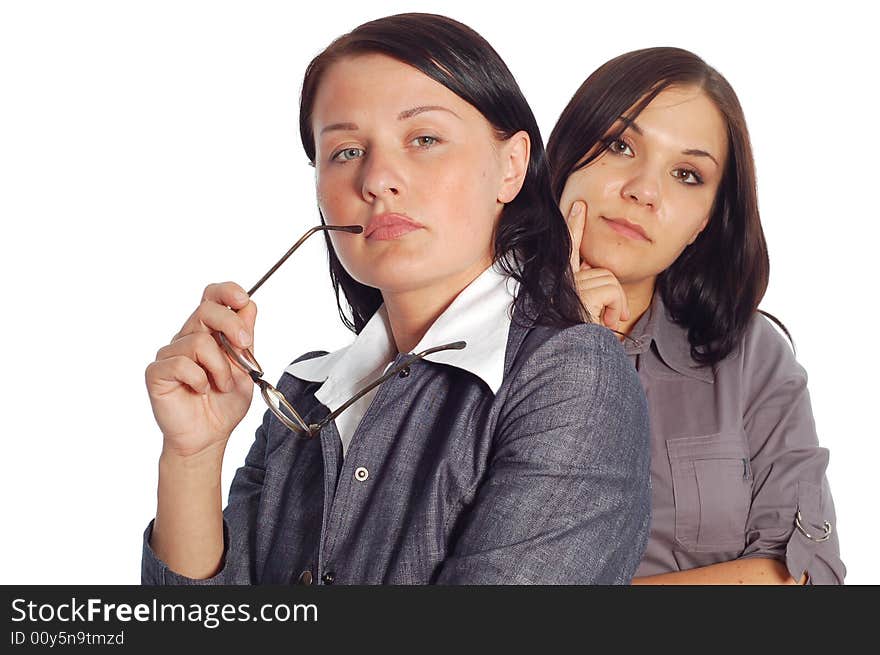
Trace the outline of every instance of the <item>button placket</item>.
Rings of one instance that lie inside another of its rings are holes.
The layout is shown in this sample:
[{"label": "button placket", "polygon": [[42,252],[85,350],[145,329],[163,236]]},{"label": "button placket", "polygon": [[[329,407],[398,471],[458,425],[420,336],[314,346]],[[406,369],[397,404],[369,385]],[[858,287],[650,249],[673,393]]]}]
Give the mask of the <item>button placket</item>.
[{"label": "button placket", "polygon": [[[377,420],[377,413],[385,402],[385,396],[391,392],[396,379],[393,377],[381,385],[358,425],[353,436],[348,452],[341,462],[339,484],[333,489],[321,538],[322,544],[320,555],[319,572],[323,567],[325,572],[320,578],[322,584],[333,584],[335,580],[335,571],[325,569],[325,562],[334,558],[337,545],[337,537],[346,532],[345,524],[349,521],[352,513],[357,511],[364,499],[359,490],[360,484],[365,484],[370,475],[369,469],[365,465],[355,466],[358,461],[365,462],[369,465],[376,457],[368,450],[364,453],[365,439],[359,437],[362,431],[369,431]],[[410,366],[398,372],[397,378],[408,377],[411,373]],[[392,362],[392,366],[396,365],[408,355],[401,354]],[[336,439],[340,438],[336,429]],[[355,467],[354,473],[349,467]]]}]

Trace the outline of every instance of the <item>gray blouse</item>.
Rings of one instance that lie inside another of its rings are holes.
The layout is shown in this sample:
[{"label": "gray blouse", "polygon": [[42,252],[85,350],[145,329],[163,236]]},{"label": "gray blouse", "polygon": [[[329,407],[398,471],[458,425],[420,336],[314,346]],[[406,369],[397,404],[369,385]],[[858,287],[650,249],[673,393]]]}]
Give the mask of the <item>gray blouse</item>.
[{"label": "gray blouse", "polygon": [[672,321],[658,293],[649,309],[638,322],[623,347],[636,368],[648,400],[652,440],[653,517],[648,545],[636,577],[681,571],[740,558],[767,557],[782,560],[795,580],[807,572],[811,584],[842,584],[846,570],[840,558],[834,506],[825,473],[830,453],[818,443],[807,388],[807,376],[782,335],[759,313],[751,322],[741,346],[719,364],[701,369],[691,357],[687,330]]}]

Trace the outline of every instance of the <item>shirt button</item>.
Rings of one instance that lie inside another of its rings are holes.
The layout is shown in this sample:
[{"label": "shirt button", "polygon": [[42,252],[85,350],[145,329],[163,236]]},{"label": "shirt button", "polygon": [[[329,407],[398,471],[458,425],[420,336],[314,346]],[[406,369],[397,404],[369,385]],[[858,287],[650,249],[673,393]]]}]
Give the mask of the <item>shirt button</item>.
[{"label": "shirt button", "polygon": [[369,472],[367,468],[361,466],[356,469],[354,476],[356,480],[361,482],[366,481],[369,476]]},{"label": "shirt button", "polygon": [[298,580],[299,584],[306,585],[311,585],[313,582],[313,578],[312,574],[310,570],[306,570],[301,573]]},{"label": "shirt button", "polygon": [[322,577],[322,581],[327,585],[332,585],[335,579],[335,574],[331,571],[326,571]]},{"label": "shirt button", "polygon": [[410,369],[408,366],[404,368],[399,372],[399,378],[405,378],[409,376],[410,374]]}]

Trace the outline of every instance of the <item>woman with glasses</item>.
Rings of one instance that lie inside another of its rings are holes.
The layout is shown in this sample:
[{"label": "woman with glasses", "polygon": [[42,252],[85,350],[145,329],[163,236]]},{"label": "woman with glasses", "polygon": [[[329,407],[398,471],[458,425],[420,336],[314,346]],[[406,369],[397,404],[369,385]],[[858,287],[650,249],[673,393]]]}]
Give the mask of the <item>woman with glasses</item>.
[{"label": "woman with glasses", "polygon": [[547,143],[555,196],[568,219],[572,237],[572,265],[579,293],[594,320],[616,331],[647,392],[652,438],[653,519],[648,547],[634,582],[641,584],[685,584],[842,583],[846,571],[839,557],[834,506],[825,474],[829,453],[818,445],[803,368],[797,363],[787,342],[757,310],[768,283],[769,260],[758,211],[755,170],[743,112],[730,83],[693,53],[674,48],[653,48],[626,53],[604,64],[585,81],[563,112]]},{"label": "woman with glasses", "polygon": [[[209,285],[198,308],[145,372],[148,392],[163,439],[156,518],[145,531],[142,578],[148,584],[243,583],[629,583],[646,542],[650,508],[647,415],[639,380],[612,334],[585,320],[570,270],[567,226],[552,198],[537,124],[513,77],[493,49],[474,31],[446,17],[407,13],[372,21],[337,39],[308,66],[303,84],[300,123],[303,145],[314,167],[321,226],[325,238],[341,317],[356,335],[352,344],[334,353],[308,352],[288,367],[276,387],[266,382],[251,352],[256,312],[251,296],[278,264],[247,293],[235,283]],[[255,383],[269,406],[244,464],[235,475],[226,509],[221,512],[220,469],[226,442],[249,408]]]}]

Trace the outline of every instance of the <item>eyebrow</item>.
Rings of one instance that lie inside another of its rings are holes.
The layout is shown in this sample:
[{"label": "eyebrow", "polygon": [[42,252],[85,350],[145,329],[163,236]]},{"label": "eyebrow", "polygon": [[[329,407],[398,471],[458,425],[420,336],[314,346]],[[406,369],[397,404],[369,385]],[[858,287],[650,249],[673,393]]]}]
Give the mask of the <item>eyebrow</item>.
[{"label": "eyebrow", "polygon": [[333,131],[354,131],[358,129],[357,125],[353,123],[335,123],[322,128],[320,134],[322,135],[328,132]]},{"label": "eyebrow", "polygon": [[[699,149],[686,149],[681,151],[684,155],[700,156],[709,158],[719,167],[721,166],[716,159],[707,151]],[[619,118],[627,127],[632,129],[638,135],[643,136],[643,132],[639,126],[635,122],[635,121],[624,116],[620,116]]]},{"label": "eyebrow", "polygon": [[712,155],[706,151],[698,149],[687,149],[682,151],[682,154],[688,155],[708,157],[710,159],[719,167],[720,166],[716,159]]},{"label": "eyebrow", "polygon": [[425,112],[432,111],[444,111],[453,115],[461,120],[461,117],[456,113],[450,109],[442,106],[434,105],[429,105],[427,106],[421,106],[412,108],[401,112],[398,116],[398,120],[405,120]]},{"label": "eyebrow", "polygon": [[[402,111],[396,118],[400,121],[410,119],[420,114],[431,111],[444,111],[453,115],[461,120],[460,116],[450,109],[442,106],[433,105],[415,107]],[[344,122],[342,123],[335,123],[322,128],[320,134],[322,135],[331,131],[355,131],[359,129],[356,123]]]}]

